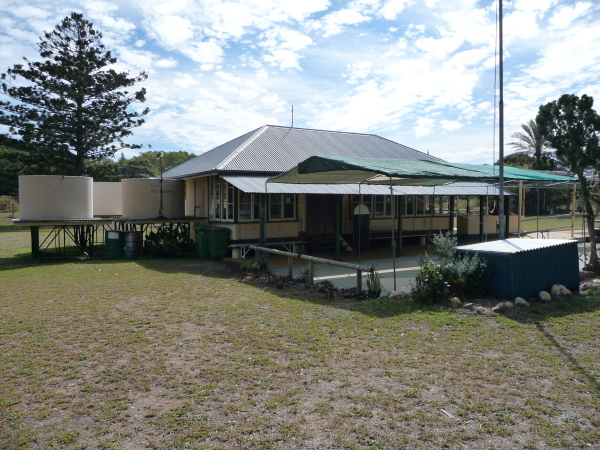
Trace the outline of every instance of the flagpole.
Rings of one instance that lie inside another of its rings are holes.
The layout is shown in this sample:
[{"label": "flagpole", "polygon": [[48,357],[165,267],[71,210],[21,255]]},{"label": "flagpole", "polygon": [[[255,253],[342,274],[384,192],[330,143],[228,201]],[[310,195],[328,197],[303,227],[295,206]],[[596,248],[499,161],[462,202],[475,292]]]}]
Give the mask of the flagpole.
[{"label": "flagpole", "polygon": [[499,0],[499,211],[499,217],[498,215],[499,225],[498,229],[499,233],[499,239],[505,239],[505,226],[504,195],[504,111],[503,88],[503,22],[502,18],[503,14],[502,7],[502,0]]}]

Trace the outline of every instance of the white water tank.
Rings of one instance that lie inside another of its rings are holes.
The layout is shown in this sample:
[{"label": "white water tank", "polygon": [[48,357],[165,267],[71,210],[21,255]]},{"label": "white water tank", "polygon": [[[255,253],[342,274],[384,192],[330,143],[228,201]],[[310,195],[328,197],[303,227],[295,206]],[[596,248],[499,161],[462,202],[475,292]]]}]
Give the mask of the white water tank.
[{"label": "white water tank", "polygon": [[[161,187],[160,179],[136,178],[138,179],[124,179],[121,181],[122,197],[122,216],[125,218],[158,218],[160,209]],[[163,216],[166,218],[179,218],[184,217],[185,213],[184,192],[184,181],[171,179],[163,179],[162,193],[163,203]]]},{"label": "white water tank", "polygon": [[19,201],[20,211],[19,216],[21,220],[85,219],[93,218],[93,179],[89,177],[50,175],[20,175],[19,180]]},{"label": "white water tank", "polygon": [[121,182],[93,182],[93,212],[94,216],[120,216],[122,213],[122,203]]}]

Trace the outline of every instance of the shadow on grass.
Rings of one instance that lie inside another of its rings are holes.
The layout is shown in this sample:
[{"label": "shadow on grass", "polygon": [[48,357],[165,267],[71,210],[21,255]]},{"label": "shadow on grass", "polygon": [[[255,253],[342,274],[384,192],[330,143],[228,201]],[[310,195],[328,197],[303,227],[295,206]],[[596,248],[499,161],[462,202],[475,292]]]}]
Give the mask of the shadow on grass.
[{"label": "shadow on grass", "polygon": [[600,309],[600,290],[592,295],[574,295],[570,301],[558,301],[547,303],[532,303],[531,306],[518,310],[508,315],[507,318],[511,319],[523,324],[527,324],[544,322],[550,318],[555,318],[564,317],[576,314],[595,312]]},{"label": "shadow on grass", "polygon": [[103,266],[114,264],[127,263],[136,264],[147,269],[163,273],[185,273],[196,274],[218,278],[235,278],[238,271],[231,263],[191,258],[171,258],[157,259],[146,257],[131,259],[123,258],[105,259],[101,256],[95,256],[88,258],[77,256],[47,255],[41,259],[35,259],[31,253],[22,253],[6,258],[0,258],[0,272],[23,269],[33,267],[38,268],[52,265],[79,264]]},{"label": "shadow on grass", "polygon": [[585,368],[579,362],[575,356],[563,345],[545,328],[543,323],[539,322],[536,325],[541,334],[545,336],[552,344],[565,358],[572,369],[572,370],[586,378],[589,385],[596,391],[596,395],[600,395],[600,381]]},{"label": "shadow on grass", "polygon": [[30,229],[25,227],[19,227],[11,225],[7,225],[9,226],[0,226],[0,234],[9,233],[30,233]]}]

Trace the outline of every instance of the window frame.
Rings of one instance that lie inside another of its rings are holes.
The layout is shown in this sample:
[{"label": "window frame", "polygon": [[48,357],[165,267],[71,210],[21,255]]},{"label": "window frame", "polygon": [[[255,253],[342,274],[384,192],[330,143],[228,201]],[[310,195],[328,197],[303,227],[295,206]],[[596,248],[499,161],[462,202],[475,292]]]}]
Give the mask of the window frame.
[{"label": "window frame", "polygon": [[[297,209],[298,202],[297,198],[297,194],[283,193],[279,194],[268,194],[267,211],[268,212],[267,217],[269,222],[296,221],[298,216]],[[279,217],[274,217],[273,210],[275,207],[279,207]],[[286,216],[286,211],[292,211],[292,216]],[[275,197],[280,197],[278,202],[273,201]],[[291,202],[286,202],[286,199],[291,199]]]}]

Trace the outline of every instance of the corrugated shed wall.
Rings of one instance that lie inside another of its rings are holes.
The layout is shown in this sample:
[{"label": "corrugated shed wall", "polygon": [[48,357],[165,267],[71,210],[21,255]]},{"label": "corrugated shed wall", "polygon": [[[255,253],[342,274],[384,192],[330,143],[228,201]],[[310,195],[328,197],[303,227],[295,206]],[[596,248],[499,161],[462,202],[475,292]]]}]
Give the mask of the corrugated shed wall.
[{"label": "corrugated shed wall", "polygon": [[490,293],[494,298],[510,300],[520,297],[527,299],[537,296],[540,291],[550,291],[553,284],[561,284],[570,289],[578,288],[580,280],[577,241],[567,241],[563,244],[513,253],[490,251],[457,248],[457,253],[468,254],[477,253],[487,259],[492,266],[492,273],[490,281]]}]

